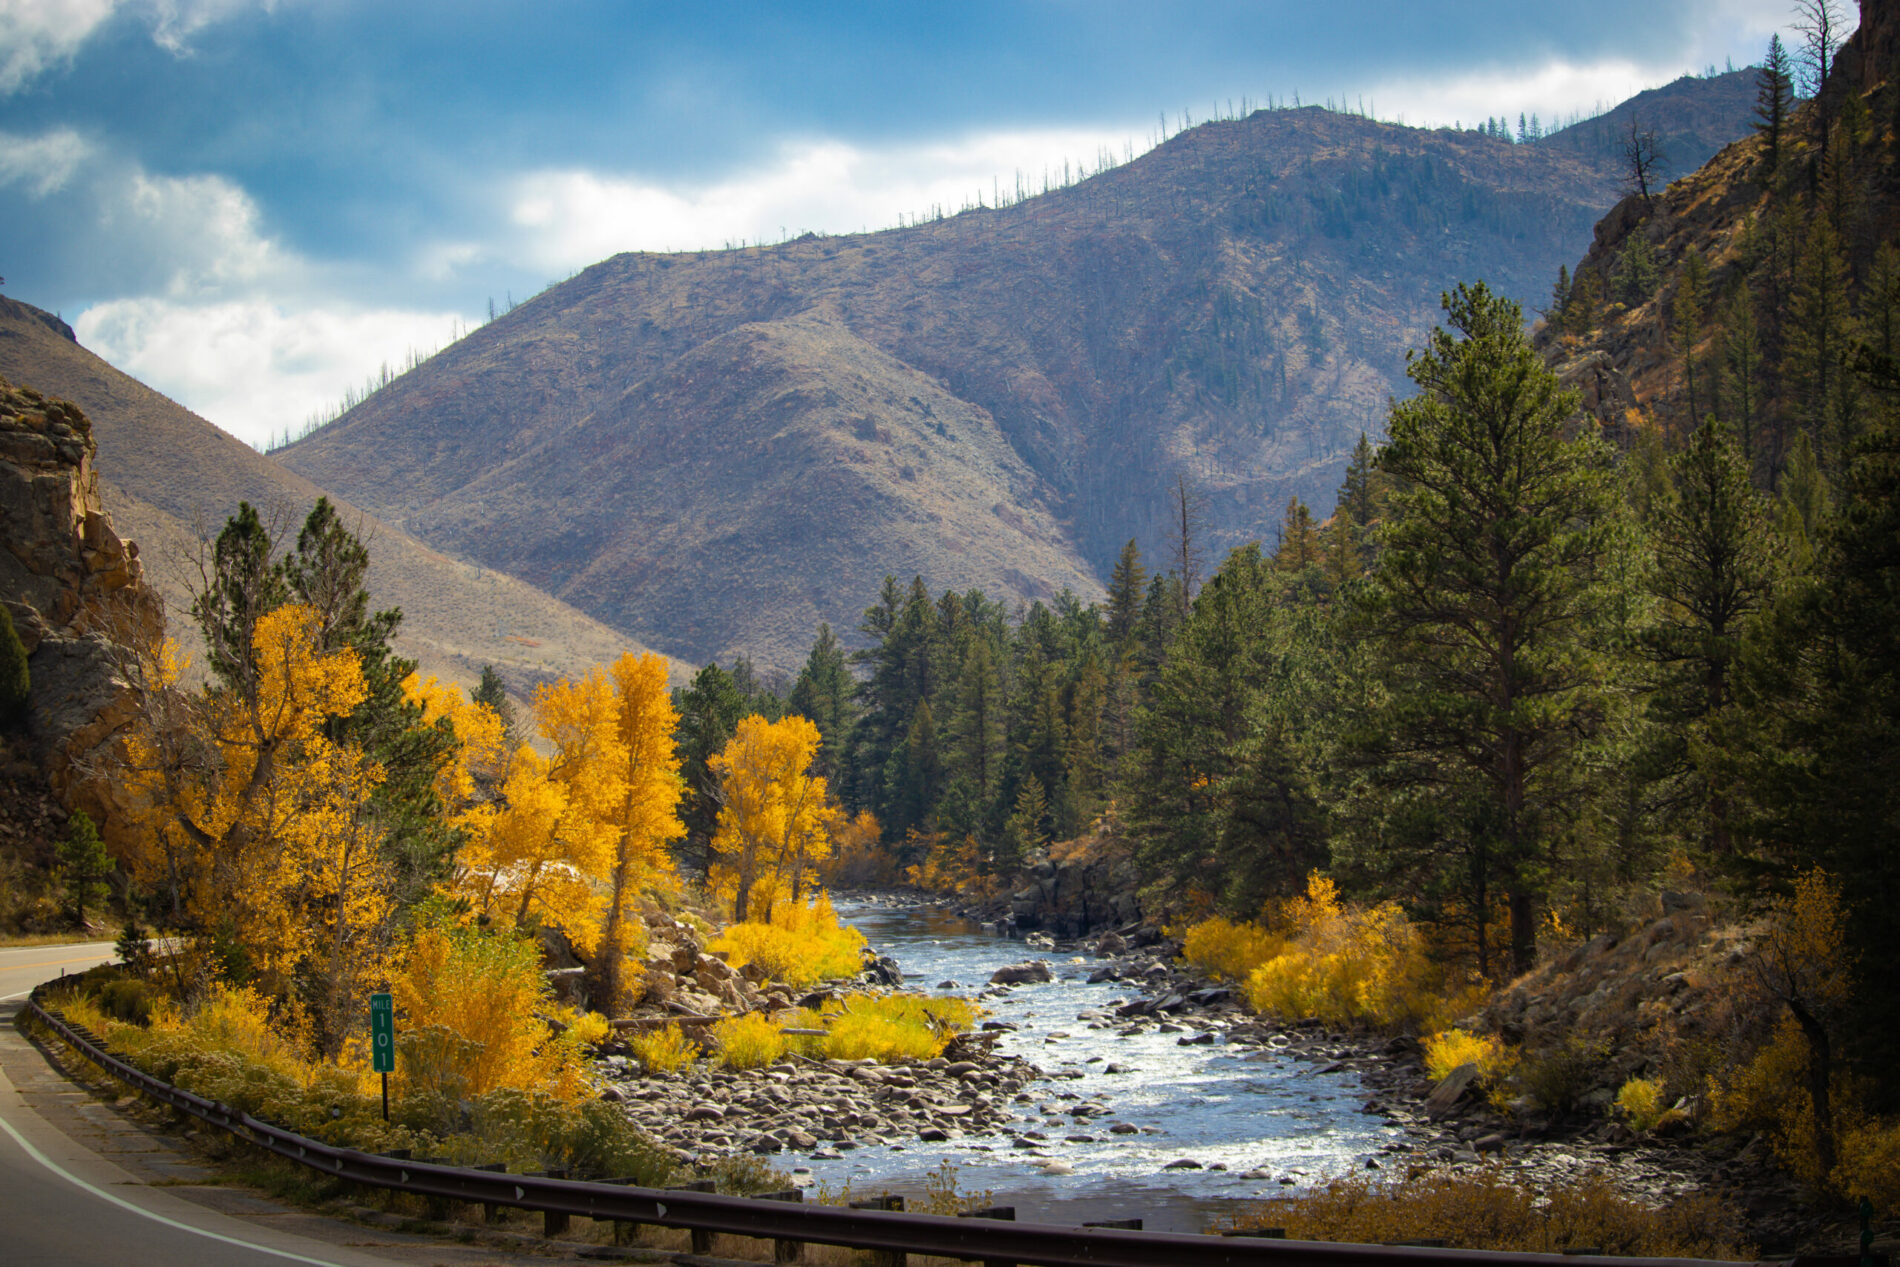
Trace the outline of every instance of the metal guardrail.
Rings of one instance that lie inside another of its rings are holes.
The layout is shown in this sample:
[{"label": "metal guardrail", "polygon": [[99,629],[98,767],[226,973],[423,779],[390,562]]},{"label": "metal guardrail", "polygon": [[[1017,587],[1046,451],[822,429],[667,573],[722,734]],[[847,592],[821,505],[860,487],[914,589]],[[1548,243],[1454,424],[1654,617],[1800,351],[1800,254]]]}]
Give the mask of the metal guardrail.
[{"label": "metal guardrail", "polygon": [[693,1231],[697,1249],[714,1232],[775,1241],[778,1261],[795,1260],[800,1242],[833,1245],[881,1252],[889,1263],[911,1253],[1000,1264],[1035,1264],[1047,1267],[1425,1267],[1472,1264],[1476,1267],[1736,1267],[1710,1260],[1625,1258],[1602,1255],[1513,1253],[1292,1241],[1241,1234],[1220,1236],[1012,1222],[1000,1209],[962,1218],[872,1209],[796,1204],[785,1199],[743,1198],[689,1190],[653,1189],[465,1168],[384,1156],[322,1144],[164,1082],[105,1051],[97,1037],[41,1006],[36,988],[26,1009],[88,1061],[154,1099],[227,1131],[245,1142],[338,1179],[432,1198],[544,1212],[553,1228],[572,1216]]}]

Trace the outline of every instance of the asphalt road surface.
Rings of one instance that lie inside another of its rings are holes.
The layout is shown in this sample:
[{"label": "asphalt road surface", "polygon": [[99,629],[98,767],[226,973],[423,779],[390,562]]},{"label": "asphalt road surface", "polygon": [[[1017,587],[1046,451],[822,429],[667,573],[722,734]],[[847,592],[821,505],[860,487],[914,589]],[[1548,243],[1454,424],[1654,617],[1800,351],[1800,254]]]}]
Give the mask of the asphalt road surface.
[{"label": "asphalt road surface", "polygon": [[[244,1194],[193,1185],[204,1173],[191,1158],[138,1129],[53,1071],[12,1023],[25,994],[40,981],[112,959],[111,942],[0,949],[0,1262],[10,1267],[136,1264],[140,1267],[227,1267],[295,1263],[358,1267],[382,1267],[400,1260],[285,1230],[283,1224],[303,1221]],[[150,1186],[152,1178],[169,1174],[177,1190]],[[199,1200],[185,1199],[186,1191],[205,1193]]]},{"label": "asphalt road surface", "polygon": [[0,948],[0,1003],[23,998],[37,984],[65,973],[74,974],[100,963],[115,959],[114,943],[108,941],[62,945]]}]

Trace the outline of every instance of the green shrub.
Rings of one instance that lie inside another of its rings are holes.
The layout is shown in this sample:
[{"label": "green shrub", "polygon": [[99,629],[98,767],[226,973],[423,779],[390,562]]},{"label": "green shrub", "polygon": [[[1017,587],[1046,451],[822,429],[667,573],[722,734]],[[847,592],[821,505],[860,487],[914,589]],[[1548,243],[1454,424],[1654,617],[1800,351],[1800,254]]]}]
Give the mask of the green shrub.
[{"label": "green shrub", "polygon": [[1557,1045],[1521,1059],[1516,1077],[1517,1085],[1544,1111],[1559,1116],[1569,1113],[1578,1107],[1583,1097],[1592,1087],[1608,1053],[1607,1039],[1590,1040],[1572,1034]]}]

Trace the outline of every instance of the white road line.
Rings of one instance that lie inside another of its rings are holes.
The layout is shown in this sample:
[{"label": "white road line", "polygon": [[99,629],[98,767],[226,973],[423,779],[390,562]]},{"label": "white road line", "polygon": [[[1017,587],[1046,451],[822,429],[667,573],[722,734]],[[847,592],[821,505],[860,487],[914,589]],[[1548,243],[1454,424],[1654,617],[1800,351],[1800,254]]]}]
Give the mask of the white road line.
[{"label": "white road line", "polygon": [[25,1152],[42,1166],[86,1192],[138,1215],[175,1229],[237,1247],[317,1267],[343,1267],[333,1261],[314,1258],[234,1238],[179,1222],[133,1204],[74,1175],[43,1154],[6,1120],[0,1117],[0,1126]]}]

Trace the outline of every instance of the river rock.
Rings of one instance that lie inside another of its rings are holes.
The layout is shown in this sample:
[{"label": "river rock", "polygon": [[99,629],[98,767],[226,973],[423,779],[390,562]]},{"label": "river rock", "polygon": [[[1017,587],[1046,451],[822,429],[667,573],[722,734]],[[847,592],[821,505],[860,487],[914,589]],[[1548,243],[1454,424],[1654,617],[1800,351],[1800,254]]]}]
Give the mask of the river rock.
[{"label": "river rock", "polygon": [[1466,1063],[1452,1070],[1427,1097],[1423,1109],[1431,1121],[1444,1117],[1465,1093],[1477,1076],[1478,1070],[1476,1064]]},{"label": "river rock", "polygon": [[1024,962],[997,969],[990,978],[990,984],[1006,984],[1047,983],[1054,979],[1047,961],[1038,959]]}]

